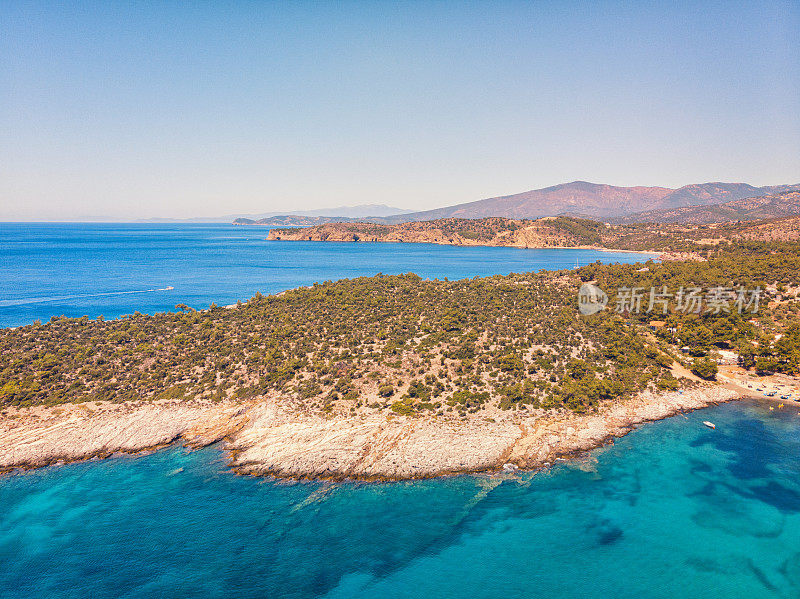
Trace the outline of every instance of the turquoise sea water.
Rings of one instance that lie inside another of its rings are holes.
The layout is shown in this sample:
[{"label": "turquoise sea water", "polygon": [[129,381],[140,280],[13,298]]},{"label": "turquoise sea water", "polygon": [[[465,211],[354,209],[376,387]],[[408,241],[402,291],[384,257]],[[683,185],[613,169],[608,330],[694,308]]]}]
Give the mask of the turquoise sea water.
[{"label": "turquoise sea water", "polygon": [[196,308],[207,308],[212,302],[224,306],[252,297],[256,292],[271,293],[317,282],[368,275],[413,272],[425,278],[459,278],[572,267],[595,261],[627,263],[646,260],[649,255],[601,252],[589,250],[530,250],[507,248],[457,247],[429,244],[288,242],[266,241],[268,228],[225,225],[82,224],[0,224],[0,326],[18,326],[55,315],[115,317],[137,311],[144,313],[172,310],[180,302]]},{"label": "turquoise sea water", "polygon": [[[436,480],[386,484],[293,483],[236,476],[226,470],[223,454],[216,447],[193,452],[176,447],[144,456],[61,466],[0,478],[0,598],[312,597],[349,598],[437,597],[682,598],[800,597],[800,419],[795,409],[770,411],[754,402],[737,402],[643,426],[610,446],[545,471],[508,476],[462,476]],[[701,425],[706,418],[718,424],[714,432]]]}]

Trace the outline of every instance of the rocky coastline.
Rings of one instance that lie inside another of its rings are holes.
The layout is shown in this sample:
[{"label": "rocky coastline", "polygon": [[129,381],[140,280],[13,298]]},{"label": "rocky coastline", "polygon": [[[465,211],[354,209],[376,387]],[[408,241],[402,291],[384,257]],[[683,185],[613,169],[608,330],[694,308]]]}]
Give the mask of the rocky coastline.
[{"label": "rocky coastline", "polygon": [[424,228],[427,223],[410,223],[406,225],[386,226],[371,226],[366,230],[360,230],[357,225],[342,226],[341,222],[294,229],[271,229],[267,237],[268,241],[358,242],[365,243],[425,243],[441,245],[480,247],[508,247],[520,249],[579,249],[620,253],[631,253],[647,255],[662,261],[704,260],[698,255],[691,252],[670,252],[611,248],[596,244],[582,243],[566,234],[555,234],[542,227],[535,224],[516,230],[503,231],[487,238],[472,238],[455,231],[446,231],[436,227]]},{"label": "rocky coastline", "polygon": [[537,414],[499,411],[481,412],[465,418],[406,417],[380,411],[351,415],[323,415],[301,410],[282,397],[263,397],[247,402],[198,402],[175,401],[79,404],[6,410],[0,417],[0,473],[115,455],[147,452],[178,442],[194,449],[220,442],[228,453],[230,466],[239,474],[305,479],[405,480],[512,468],[533,469],[549,466],[555,459],[571,457],[602,445],[643,423],[742,397],[744,391],[708,384],[678,392],[656,393],[646,391],[624,401],[609,402],[594,414],[580,415],[565,412]]}]

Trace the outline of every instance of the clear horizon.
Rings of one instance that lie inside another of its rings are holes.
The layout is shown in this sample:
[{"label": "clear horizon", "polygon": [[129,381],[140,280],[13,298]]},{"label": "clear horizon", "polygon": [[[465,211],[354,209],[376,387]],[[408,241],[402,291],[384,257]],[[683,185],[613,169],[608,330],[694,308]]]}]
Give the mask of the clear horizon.
[{"label": "clear horizon", "polygon": [[0,39],[0,217],[1,221],[217,217],[229,214],[309,210],[347,205],[384,204],[408,210],[424,210],[581,180],[614,185],[671,187],[715,181],[770,185],[800,182],[800,2],[751,3],[593,4],[503,2],[490,7],[477,3],[220,4],[215,6],[4,3],[0,8],[4,34]]}]

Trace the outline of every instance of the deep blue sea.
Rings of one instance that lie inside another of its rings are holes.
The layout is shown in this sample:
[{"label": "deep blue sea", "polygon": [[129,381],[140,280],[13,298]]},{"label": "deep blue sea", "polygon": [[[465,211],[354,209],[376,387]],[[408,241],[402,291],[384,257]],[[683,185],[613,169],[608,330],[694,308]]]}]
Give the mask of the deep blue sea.
[{"label": "deep blue sea", "polygon": [[534,250],[486,247],[458,247],[429,244],[295,242],[266,241],[268,228],[226,225],[82,224],[0,224],[0,326],[17,326],[62,315],[112,318],[135,312],[149,313],[171,310],[180,302],[201,310],[213,303],[226,305],[250,298],[257,292],[266,294],[323,281],[364,276],[413,272],[424,278],[460,278],[573,267],[595,261],[628,263],[647,260],[648,255],[587,250]]},{"label": "deep blue sea", "polygon": [[[500,476],[461,476],[435,480],[386,484],[286,482],[237,476],[227,470],[224,452],[216,446],[192,452],[178,446],[146,455],[67,465],[0,477],[0,598],[395,598],[723,598],[800,597],[800,416],[795,409],[768,410],[765,405],[745,400],[643,426],[610,446],[544,471]],[[60,314],[114,317],[124,313],[166,310],[181,302],[200,308],[328,279],[413,271],[424,277],[462,277],[575,266],[575,262],[636,260],[637,256],[576,250],[525,250],[401,244],[339,244],[265,241],[266,229],[217,225],[0,225],[0,326],[14,326]],[[716,422],[716,431],[703,427],[703,419]]]},{"label": "deep blue sea", "polygon": [[[794,409],[770,412],[759,403],[737,402],[646,425],[611,445],[546,471],[507,476],[463,476],[429,481],[383,484],[291,483],[237,476],[226,470],[223,453],[214,447],[192,452],[176,447],[142,457],[129,457],[56,467],[0,478],[0,597],[5,598],[305,598],[511,598],[534,597],[569,599],[795,598],[800,594],[800,418]],[[707,418],[718,424],[713,432],[700,423]]]}]

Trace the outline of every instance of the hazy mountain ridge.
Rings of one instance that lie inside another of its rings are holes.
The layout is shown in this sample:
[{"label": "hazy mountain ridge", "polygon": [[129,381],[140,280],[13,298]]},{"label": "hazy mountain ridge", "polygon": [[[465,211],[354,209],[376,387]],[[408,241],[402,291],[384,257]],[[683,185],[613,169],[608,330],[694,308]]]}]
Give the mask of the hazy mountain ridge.
[{"label": "hazy mountain ridge", "polygon": [[579,181],[575,181],[541,189],[476,201],[438,209],[418,212],[388,219],[391,223],[452,218],[483,218],[493,216],[518,219],[523,218],[536,218],[570,213],[596,217],[636,211],[640,205],[649,205],[670,194],[673,190],[661,187],[623,187]]},{"label": "hazy mountain ridge", "polygon": [[533,219],[548,216],[571,214],[594,218],[610,218],[650,210],[696,205],[710,205],[750,197],[759,196],[800,187],[800,185],[786,185],[758,187],[743,183],[723,183],[717,182],[687,185],[677,189],[638,186],[632,187],[622,187],[578,181],[570,183],[438,209],[391,217],[386,221],[393,223],[444,218],[482,218],[492,216]]},{"label": "hazy mountain ridge", "polygon": [[746,198],[767,195],[794,189],[800,189],[800,185],[785,185],[757,187],[744,183],[732,183],[716,182],[687,185],[677,189],[644,186],[624,187],[580,181],[574,181],[541,189],[491,198],[430,210],[385,216],[374,214],[359,216],[305,214],[318,218],[300,221],[288,218],[287,214],[270,216],[253,222],[240,219],[236,224],[256,224],[274,226],[310,226],[332,222],[348,222],[359,221],[381,224],[428,221],[451,218],[472,219],[499,217],[514,219],[534,219],[550,216],[568,215],[596,219],[613,219],[655,210],[668,210],[687,206],[714,205]]},{"label": "hazy mountain ridge", "polygon": [[687,206],[695,206],[721,204],[742,199],[767,195],[795,189],[800,185],[785,185],[756,187],[743,183],[727,183],[714,182],[702,184],[696,184],[684,186],[657,202],[653,209],[660,209],[675,208]]},{"label": "hazy mountain ridge", "polygon": [[[363,204],[352,206],[342,206],[326,209],[319,209],[303,211],[294,211],[288,214],[315,217],[342,217],[353,218],[376,217],[385,217],[411,213],[414,211],[390,206],[383,204]],[[272,216],[280,216],[288,213],[279,213],[275,212]]]},{"label": "hazy mountain ridge", "polygon": [[288,214],[257,219],[245,218],[238,218],[233,221],[233,225],[256,225],[278,227],[304,227],[320,225],[330,223],[364,222],[365,218],[333,216],[308,216],[302,215]]},{"label": "hazy mountain ridge", "polygon": [[754,197],[740,198],[719,204],[705,205],[697,205],[646,211],[611,219],[614,222],[626,223],[639,222],[703,224],[737,221],[747,221],[785,218],[800,215],[800,184],[792,186],[779,186],[775,188],[791,190]]},{"label": "hazy mountain ridge", "polygon": [[[371,217],[386,217],[406,214],[412,211],[381,204],[361,204],[363,205],[343,206],[310,210],[288,211],[274,211],[265,213],[251,214],[242,213],[225,215],[217,217],[195,217],[182,219],[174,218],[157,218],[143,219],[136,222],[161,223],[229,223],[233,221],[236,224],[272,224],[258,221],[276,218],[283,219],[290,217],[306,217],[310,218],[304,225],[320,224],[324,222],[331,222],[331,218],[338,222],[345,222],[349,219],[355,220]],[[323,220],[314,221],[315,217]],[[282,224],[283,220],[275,223]]]}]

